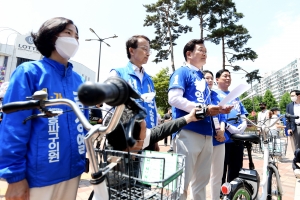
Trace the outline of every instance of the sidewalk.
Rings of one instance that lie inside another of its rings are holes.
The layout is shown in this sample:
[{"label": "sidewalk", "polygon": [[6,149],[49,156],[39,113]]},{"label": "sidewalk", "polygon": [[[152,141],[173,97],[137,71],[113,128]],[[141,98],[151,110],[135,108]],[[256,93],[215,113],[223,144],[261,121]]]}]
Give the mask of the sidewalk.
[{"label": "sidewalk", "polygon": [[[283,200],[293,200],[300,199],[300,179],[296,179],[293,174],[291,162],[293,158],[293,153],[291,149],[290,144],[288,144],[287,153],[286,157],[282,159],[282,161],[279,165],[279,169],[284,193],[283,194]],[[90,175],[85,173],[81,176],[81,180],[79,186],[76,200],[87,200],[92,190],[92,186],[90,185],[89,180]],[[262,178],[262,170],[263,162],[261,153],[253,153],[253,158],[256,169]],[[8,184],[4,181],[0,181],[0,200],[5,199],[4,195]],[[169,150],[169,146],[165,147],[162,140],[159,144],[161,151],[165,152]],[[206,189],[207,193],[207,200],[211,200],[210,189],[209,184]],[[244,158],[244,167],[247,168],[248,166],[248,159],[246,155]]]},{"label": "sidewalk", "polygon": [[[300,199],[300,179],[296,179],[293,172],[291,163],[294,156],[291,148],[290,144],[288,144],[287,153],[286,155],[278,165],[280,174],[281,176],[281,180],[283,188],[283,198],[281,199],[288,200],[296,200]],[[76,200],[87,200],[92,188],[89,183],[88,180],[89,176],[86,174],[82,176],[82,177],[78,191]],[[252,158],[253,156],[253,161],[256,169],[260,175],[261,179],[262,177],[262,169],[263,163],[262,154],[260,153],[253,153]],[[160,151],[165,152],[169,150],[169,146],[165,147],[163,141],[163,140],[159,142],[160,150]],[[206,188],[207,196],[206,200],[211,200],[210,187],[209,183]],[[244,167],[248,169],[248,158],[246,155],[244,158]]]}]

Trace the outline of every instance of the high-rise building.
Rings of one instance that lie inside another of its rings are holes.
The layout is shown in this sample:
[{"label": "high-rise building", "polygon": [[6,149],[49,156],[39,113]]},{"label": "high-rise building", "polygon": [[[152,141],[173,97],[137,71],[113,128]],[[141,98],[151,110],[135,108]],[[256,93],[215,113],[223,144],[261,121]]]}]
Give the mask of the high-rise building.
[{"label": "high-rise building", "polygon": [[275,98],[277,102],[279,102],[283,94],[292,90],[296,89],[300,90],[300,58],[297,58],[286,66],[282,68],[277,71],[273,71],[270,73],[266,75],[261,79],[260,83],[253,85],[253,90],[256,91],[257,95],[263,96],[265,94],[266,90],[270,90]]}]

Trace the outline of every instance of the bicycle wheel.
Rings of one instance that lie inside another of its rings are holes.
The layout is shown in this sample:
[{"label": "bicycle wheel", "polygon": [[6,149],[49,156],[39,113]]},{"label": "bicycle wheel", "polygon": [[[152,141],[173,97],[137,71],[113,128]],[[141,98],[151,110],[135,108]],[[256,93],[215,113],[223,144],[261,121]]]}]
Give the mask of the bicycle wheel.
[{"label": "bicycle wheel", "polygon": [[282,195],[279,190],[279,188],[277,182],[276,175],[273,169],[271,168],[269,168],[268,181],[267,194],[268,192],[267,200],[280,200],[282,199]]},{"label": "bicycle wheel", "polygon": [[228,199],[235,200],[251,200],[252,198],[251,190],[249,186],[242,183],[241,183],[236,187],[237,188],[228,195]]}]

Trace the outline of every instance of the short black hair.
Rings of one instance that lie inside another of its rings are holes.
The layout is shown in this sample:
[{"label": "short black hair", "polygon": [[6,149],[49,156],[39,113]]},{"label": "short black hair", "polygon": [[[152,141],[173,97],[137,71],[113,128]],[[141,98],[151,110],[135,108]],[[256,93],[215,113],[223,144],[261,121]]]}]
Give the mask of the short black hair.
[{"label": "short black hair", "polygon": [[36,47],[41,54],[46,57],[50,57],[52,52],[55,50],[55,42],[57,38],[57,35],[63,31],[66,27],[67,25],[72,24],[76,27],[76,30],[78,34],[78,30],[76,26],[73,22],[72,20],[66,18],[60,17],[55,17],[44,22],[37,33],[31,33],[32,38],[33,36],[33,41]]},{"label": "short black hair", "polygon": [[135,35],[131,37],[127,40],[126,45],[127,56],[129,60],[131,57],[129,50],[130,47],[136,49],[138,46],[138,40],[139,38],[143,38],[149,42],[150,44],[150,39],[147,37],[143,35]]},{"label": "short black hair", "polygon": [[184,47],[183,52],[185,60],[186,61],[187,61],[187,57],[186,55],[187,51],[189,51],[193,52],[195,48],[196,44],[204,44],[204,40],[202,39],[193,39],[189,41]]},{"label": "short black hair", "polygon": [[300,95],[300,91],[298,90],[292,90],[290,93],[290,94],[294,92],[295,92],[297,96]]},{"label": "short black hair", "polygon": [[206,76],[204,75],[208,73],[212,75],[212,77],[214,77],[213,73],[211,71],[207,70],[203,70],[203,75]]},{"label": "short black hair", "polygon": [[279,108],[275,107],[271,109],[272,112],[277,111],[279,111]]},{"label": "short black hair", "polygon": [[265,105],[266,107],[266,103],[264,102],[260,102],[259,105]]},{"label": "short black hair", "polygon": [[216,74],[216,78],[219,78],[224,72],[228,72],[230,75],[230,71],[226,69],[223,69],[219,70]]}]

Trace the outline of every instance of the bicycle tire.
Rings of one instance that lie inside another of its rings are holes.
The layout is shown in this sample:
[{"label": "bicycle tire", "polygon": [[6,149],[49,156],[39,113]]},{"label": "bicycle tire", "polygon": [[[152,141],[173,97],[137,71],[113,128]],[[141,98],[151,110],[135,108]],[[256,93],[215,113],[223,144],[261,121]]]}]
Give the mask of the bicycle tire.
[{"label": "bicycle tire", "polygon": [[235,190],[230,193],[227,197],[227,199],[234,200],[250,200],[252,199],[252,195],[251,191],[252,191],[248,185],[249,184],[246,184],[242,182],[237,185]]},{"label": "bicycle tire", "polygon": [[282,200],[282,194],[280,194],[277,182],[276,175],[273,169],[271,168],[269,168],[268,180],[267,195],[268,193],[267,198],[267,200]]}]

